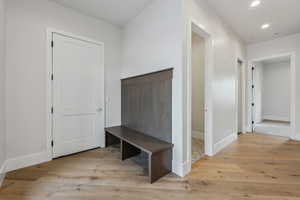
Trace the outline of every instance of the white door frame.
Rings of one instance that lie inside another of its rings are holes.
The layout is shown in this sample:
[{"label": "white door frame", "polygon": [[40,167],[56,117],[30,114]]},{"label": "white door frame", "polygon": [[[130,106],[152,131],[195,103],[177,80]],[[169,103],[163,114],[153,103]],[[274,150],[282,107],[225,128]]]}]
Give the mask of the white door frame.
[{"label": "white door frame", "polygon": [[205,150],[205,154],[209,156],[213,156],[213,134],[212,129],[213,125],[212,118],[213,113],[212,92],[213,70],[213,44],[212,40],[211,35],[204,27],[196,22],[197,21],[190,18],[188,22],[187,41],[187,53],[186,86],[186,117],[187,123],[186,127],[187,139],[187,150],[188,172],[191,171],[192,159],[191,157],[192,153],[192,139],[191,141],[192,135],[192,59],[192,32],[196,33],[200,36],[205,39],[205,76],[204,74],[205,80],[205,129],[204,134]]},{"label": "white door frame", "polygon": [[[289,53],[278,54],[265,57],[258,58],[250,60],[249,59],[248,72],[251,73],[252,67],[254,64],[254,62],[257,62],[274,58],[288,56],[290,57],[291,64],[290,69],[290,73],[291,79],[290,83],[291,87],[290,112],[290,123],[291,133],[288,138],[295,139],[296,139],[295,124],[295,119],[296,111],[295,112],[296,103],[296,56],[295,52],[287,52]],[[249,81],[248,89],[249,87],[248,94],[248,113],[249,111],[248,116],[253,112],[251,108],[251,104],[254,100],[251,94],[252,87],[251,89],[252,82],[249,76],[248,77],[248,83]],[[248,119],[248,126],[251,126],[251,119]]]},{"label": "white door frame", "polygon": [[[236,131],[238,135],[239,118],[238,120],[239,112],[239,91],[239,87],[242,87],[242,100],[241,98],[242,104],[241,103],[242,108],[242,120],[241,118],[242,126],[242,132],[243,134],[247,132],[246,123],[246,115],[245,117],[246,109],[246,84],[247,86],[246,80],[247,80],[246,76],[246,72],[247,66],[246,68],[246,63],[242,58],[238,57],[237,59],[236,72],[236,78],[235,83],[236,87],[235,91],[236,97]],[[238,73],[240,72],[238,68],[241,68],[241,75]],[[239,77],[241,81],[241,85],[239,85]],[[241,64],[240,66],[239,62],[240,60]]]},{"label": "white door frame", "polygon": [[[101,65],[104,66],[104,74],[100,75],[102,76],[103,83],[105,86],[105,74],[104,53],[105,47],[103,42],[98,41],[81,36],[71,33],[54,29],[55,28],[47,28],[47,37],[46,41],[47,53],[47,63],[46,78],[47,76],[46,82],[47,80],[46,86],[47,84],[46,93],[46,107],[46,136],[47,134],[46,144],[48,157],[49,161],[53,159],[53,149],[51,144],[53,140],[52,124],[52,116],[51,109],[53,105],[53,89],[51,77],[53,72],[53,62],[52,51],[53,49],[51,45],[52,45],[52,40],[53,34],[58,34],[67,37],[95,44],[100,46],[103,47],[103,55],[101,55],[103,59],[103,61]],[[106,104],[103,109],[104,115],[104,124],[107,124],[105,123],[106,117]],[[104,88],[104,100],[106,95],[105,87]],[[102,144],[101,147],[105,147]]]}]

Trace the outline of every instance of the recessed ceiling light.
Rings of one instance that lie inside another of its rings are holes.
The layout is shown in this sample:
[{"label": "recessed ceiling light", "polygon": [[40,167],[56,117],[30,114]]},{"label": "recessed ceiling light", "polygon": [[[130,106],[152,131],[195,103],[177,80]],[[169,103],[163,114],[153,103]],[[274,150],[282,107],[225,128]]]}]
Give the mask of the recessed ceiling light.
[{"label": "recessed ceiling light", "polygon": [[250,6],[252,7],[256,7],[260,5],[261,3],[261,1],[259,0],[254,0],[251,4]]},{"label": "recessed ceiling light", "polygon": [[270,26],[270,24],[264,24],[260,27],[263,29],[268,29]]}]

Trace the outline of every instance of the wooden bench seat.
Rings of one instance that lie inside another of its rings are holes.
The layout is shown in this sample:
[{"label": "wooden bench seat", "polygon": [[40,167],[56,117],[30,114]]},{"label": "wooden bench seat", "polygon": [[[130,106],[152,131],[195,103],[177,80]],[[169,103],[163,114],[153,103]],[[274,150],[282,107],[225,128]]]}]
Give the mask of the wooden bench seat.
[{"label": "wooden bench seat", "polygon": [[149,177],[151,183],[155,182],[160,178],[172,171],[172,154],[173,144],[166,142],[160,140],[129,128],[122,126],[106,128],[106,146],[108,146],[116,144],[121,143],[121,148],[122,160],[124,160],[138,155],[142,151],[148,154],[148,159],[149,159],[148,163]]}]

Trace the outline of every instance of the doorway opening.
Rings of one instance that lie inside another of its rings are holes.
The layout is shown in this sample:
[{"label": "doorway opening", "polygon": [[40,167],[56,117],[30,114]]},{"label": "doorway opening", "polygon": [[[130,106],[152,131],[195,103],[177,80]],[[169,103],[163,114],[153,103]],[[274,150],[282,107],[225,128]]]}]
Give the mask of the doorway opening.
[{"label": "doorway opening", "polygon": [[192,57],[191,61],[192,67],[192,140],[192,162],[198,161],[205,153],[204,143],[205,121],[205,75],[204,77],[205,69],[205,39],[193,31],[192,34],[192,51],[191,53]]},{"label": "doorway opening", "polygon": [[189,26],[187,38],[187,57],[186,80],[186,106],[185,110],[186,118],[187,146],[187,161],[188,161],[186,170],[187,174],[191,169],[193,163],[205,156],[213,156],[212,115],[212,91],[213,69],[213,44],[210,33],[202,26],[191,19],[189,21]]},{"label": "doorway opening", "polygon": [[252,83],[251,89],[252,103],[251,102],[252,109],[252,132],[284,137],[291,138],[294,133],[294,87],[295,89],[294,80],[294,73],[293,56],[289,54],[290,55],[283,55],[251,61]]}]

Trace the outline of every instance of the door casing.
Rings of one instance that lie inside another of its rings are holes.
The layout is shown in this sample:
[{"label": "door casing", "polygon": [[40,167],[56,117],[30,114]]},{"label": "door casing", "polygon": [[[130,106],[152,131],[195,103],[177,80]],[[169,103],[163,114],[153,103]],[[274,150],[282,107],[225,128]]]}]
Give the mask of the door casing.
[{"label": "door casing", "polygon": [[290,126],[291,130],[291,135],[290,133],[289,138],[294,139],[296,139],[295,124],[296,123],[295,119],[296,111],[295,113],[296,101],[296,56],[295,52],[288,52],[286,53],[257,58],[255,59],[249,60],[248,67],[248,97],[248,130],[250,133],[252,128],[253,130],[252,121],[254,109],[252,109],[252,103],[254,102],[253,95],[252,84],[253,86],[252,67],[253,67],[255,62],[257,62],[274,58],[286,56],[289,56],[291,61],[290,70],[291,81],[290,83],[291,87],[290,112],[290,122],[291,122]]},{"label": "door casing", "polygon": [[[244,61],[240,58],[237,59],[236,74],[236,101],[237,99],[236,108],[236,121],[237,126],[236,129],[238,133],[240,132],[239,129],[239,123],[241,123],[241,132],[242,134],[246,133],[245,122],[245,117],[246,93],[246,89],[245,91],[246,85],[245,80],[246,80],[245,76],[245,72],[246,66]],[[239,118],[239,113],[241,116],[240,120]]]},{"label": "door casing", "polygon": [[184,110],[185,108],[186,125],[185,129],[187,134],[187,142],[186,146],[187,154],[187,163],[184,174],[188,174],[191,170],[192,162],[191,163],[192,147],[192,126],[191,128],[192,122],[192,97],[192,67],[191,60],[192,56],[191,52],[192,38],[192,32],[195,32],[205,40],[205,94],[205,128],[204,135],[205,151],[205,155],[211,156],[214,155],[213,148],[213,137],[212,133],[213,121],[213,115],[212,92],[211,92],[213,76],[213,42],[210,34],[202,25],[198,24],[196,20],[190,18],[187,23],[188,27],[187,42],[187,63],[185,80],[186,82],[186,96],[185,100],[186,104]]}]

